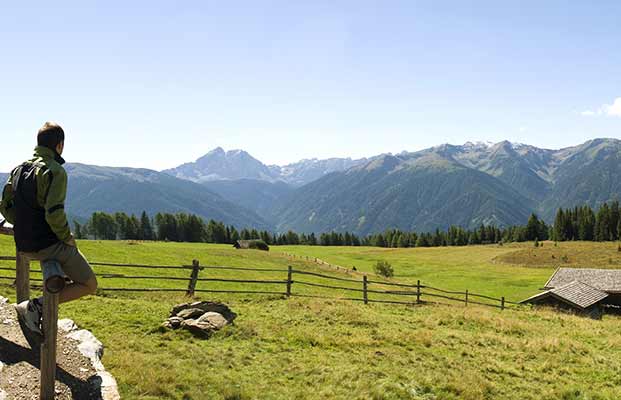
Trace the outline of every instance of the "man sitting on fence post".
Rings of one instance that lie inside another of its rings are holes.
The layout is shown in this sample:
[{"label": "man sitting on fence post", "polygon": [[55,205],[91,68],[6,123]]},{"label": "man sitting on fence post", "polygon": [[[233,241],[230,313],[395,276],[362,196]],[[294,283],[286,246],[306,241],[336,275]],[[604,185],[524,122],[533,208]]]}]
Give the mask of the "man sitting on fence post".
[{"label": "man sitting on fence post", "polygon": [[[75,240],[71,233],[64,208],[67,185],[67,175],[62,165],[64,161],[61,155],[64,149],[65,134],[62,128],[54,123],[46,122],[38,133],[34,157],[15,168],[11,173],[2,193],[2,199],[0,203],[0,213],[13,225],[14,235],[17,250],[29,259],[41,261],[42,267],[45,260],[55,260],[60,263],[64,272],[72,281],[59,295],[59,303],[71,301],[96,292],[97,282],[94,272],[85,258],[77,248]],[[42,297],[15,305],[20,325],[28,342],[34,350],[42,341],[41,321],[42,313]]]}]

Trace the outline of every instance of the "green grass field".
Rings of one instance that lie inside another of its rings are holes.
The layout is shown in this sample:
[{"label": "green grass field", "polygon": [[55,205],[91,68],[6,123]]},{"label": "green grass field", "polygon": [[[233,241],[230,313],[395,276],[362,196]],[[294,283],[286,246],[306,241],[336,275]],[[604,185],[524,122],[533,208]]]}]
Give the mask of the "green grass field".
[{"label": "green grass field", "polygon": [[[621,397],[621,319],[609,315],[599,322],[546,310],[500,310],[474,306],[408,306],[384,304],[365,305],[358,302],[241,294],[199,294],[198,299],[225,301],[238,315],[235,325],[226,328],[206,342],[182,331],[161,332],[158,327],[174,304],[187,301],[183,294],[106,292],[61,307],[61,317],[73,318],[81,327],[91,330],[106,345],[104,364],[117,378],[123,398],[130,399],[501,399],[616,399]],[[446,289],[464,290],[518,300],[536,293],[556,266],[532,263],[532,244],[425,249],[329,248],[292,246],[272,248],[271,252],[233,250],[230,246],[197,244],[104,242],[84,241],[79,246],[91,261],[146,264],[185,265],[198,258],[202,264],[280,269],[284,272],[262,273],[247,271],[204,270],[200,276],[246,279],[285,279],[287,265],[304,270],[357,279],[381,258],[392,263],[398,282],[421,282]],[[100,287],[185,287],[186,282],[143,281],[100,277]],[[569,259],[575,254],[617,252],[616,244],[593,244],[591,249],[575,244],[559,244]],[[282,253],[319,258],[344,267],[356,266],[358,272],[347,275]],[[199,282],[198,289],[266,289],[252,284]],[[332,296],[353,296],[344,292],[294,284],[294,292]],[[95,267],[97,273],[147,274],[145,270]],[[13,254],[12,238],[0,237],[0,255]],[[158,273],[186,278],[190,271],[176,270]],[[14,300],[13,288],[1,286],[0,294]],[[310,282],[320,282],[319,278],[304,276]],[[274,285],[274,290],[283,291],[284,285]],[[11,271],[0,271],[2,276],[11,276]],[[5,268],[12,262],[0,262]],[[519,251],[529,255],[516,256]]]},{"label": "green grass field", "polygon": [[525,268],[520,266],[496,262],[496,258],[522,249],[527,245],[485,246],[475,246],[443,248],[390,249],[380,248],[285,246],[274,249],[302,256],[312,256],[336,265],[348,268],[356,267],[357,271],[372,272],[376,261],[385,260],[391,263],[395,271],[394,281],[414,283],[419,279],[424,284],[452,290],[465,290],[497,297],[503,296],[512,301],[520,301],[536,293],[554,270],[554,267],[548,266],[541,268]]}]

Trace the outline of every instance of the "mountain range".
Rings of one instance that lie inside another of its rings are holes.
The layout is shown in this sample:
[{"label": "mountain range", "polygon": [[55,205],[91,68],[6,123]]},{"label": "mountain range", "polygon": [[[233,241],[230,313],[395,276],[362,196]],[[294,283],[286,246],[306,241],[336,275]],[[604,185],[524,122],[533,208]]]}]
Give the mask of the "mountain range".
[{"label": "mountain range", "polygon": [[145,169],[101,167],[78,164],[67,164],[69,179],[68,210],[75,218],[84,218],[94,211],[159,212],[190,212],[240,227],[254,227],[282,232],[290,229],[301,232],[347,231],[366,234],[393,227],[421,231],[443,229],[452,224],[472,228],[482,223],[502,226],[524,224],[532,211],[551,222],[558,207],[570,207],[585,204],[595,207],[604,202],[621,198],[621,141],[614,139],[595,139],[577,146],[556,150],[544,149],[506,141],[494,144],[468,143],[461,145],[443,145],[419,151],[380,155],[356,160],[350,158],[308,159],[284,166],[266,165],[243,150],[225,151],[221,148],[214,149],[199,159],[162,172]]},{"label": "mountain range", "polygon": [[195,161],[183,164],[175,168],[163,171],[168,174],[179,178],[201,183],[225,180],[233,180],[246,179],[273,182],[283,182],[294,187],[299,187],[318,179],[327,174],[333,172],[342,171],[354,166],[364,163],[367,159],[352,160],[351,158],[307,159],[283,166],[271,165],[266,165],[253,157],[245,151],[241,150],[224,151],[220,146]]}]

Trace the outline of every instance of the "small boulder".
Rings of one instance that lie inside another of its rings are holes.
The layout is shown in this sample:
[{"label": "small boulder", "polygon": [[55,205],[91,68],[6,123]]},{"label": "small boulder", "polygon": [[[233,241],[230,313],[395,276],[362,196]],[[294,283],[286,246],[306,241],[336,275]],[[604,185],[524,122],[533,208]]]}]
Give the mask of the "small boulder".
[{"label": "small boulder", "polygon": [[173,308],[169,316],[178,316],[179,312],[188,309],[195,308],[199,309],[203,311],[203,313],[208,312],[215,312],[221,314],[227,321],[232,322],[237,316],[228,306],[222,303],[216,302],[205,301],[201,302],[198,302],[181,304],[174,307]]},{"label": "small boulder", "polygon": [[218,330],[222,329],[225,326],[229,324],[229,321],[220,314],[215,312],[207,312],[200,317],[197,321],[197,323],[201,323],[205,322],[212,325],[213,329]]},{"label": "small boulder", "polygon": [[199,322],[193,319],[188,319],[190,320],[186,320],[182,323],[182,327],[190,332],[195,335],[202,338],[209,338],[215,330],[213,326],[210,322]]},{"label": "small boulder", "polygon": [[171,315],[161,326],[167,329],[171,329],[184,328],[199,337],[205,338],[209,338],[213,332],[221,329],[225,326],[232,323],[237,316],[229,307],[221,303],[204,301],[206,302],[198,302],[182,304],[176,306],[171,310]]},{"label": "small boulder", "polygon": [[162,325],[163,327],[171,329],[175,329],[179,328],[182,324],[184,320],[180,317],[169,317]]},{"label": "small boulder", "polygon": [[69,319],[62,319],[58,321],[58,329],[64,332],[72,332],[78,329],[78,328],[74,321],[73,321]]},{"label": "small boulder", "polygon": [[189,308],[179,311],[176,315],[176,317],[178,317],[182,319],[195,319],[199,317],[205,313],[205,311],[201,309],[197,308]]},{"label": "small boulder", "polygon": [[104,347],[102,343],[89,331],[85,330],[74,330],[65,336],[79,342],[78,349],[81,354],[92,360],[99,360],[103,357]]}]

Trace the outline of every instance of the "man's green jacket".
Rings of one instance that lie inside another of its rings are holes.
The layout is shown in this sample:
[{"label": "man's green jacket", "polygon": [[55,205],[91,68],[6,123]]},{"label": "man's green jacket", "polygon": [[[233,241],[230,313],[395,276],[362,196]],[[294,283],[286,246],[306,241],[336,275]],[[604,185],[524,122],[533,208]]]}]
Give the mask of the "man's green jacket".
[{"label": "man's green jacket", "polygon": [[[36,168],[37,195],[37,199],[39,206],[45,209],[45,219],[51,229],[61,242],[68,242],[72,237],[66,214],[64,208],[67,186],[67,175],[62,165],[65,161],[54,151],[46,147],[38,146],[35,149],[34,158],[26,162],[41,164],[48,168]],[[7,221],[14,225],[15,221],[15,212],[12,185],[15,169],[9,177],[7,184],[4,187],[0,204],[0,213],[5,217]]]}]

